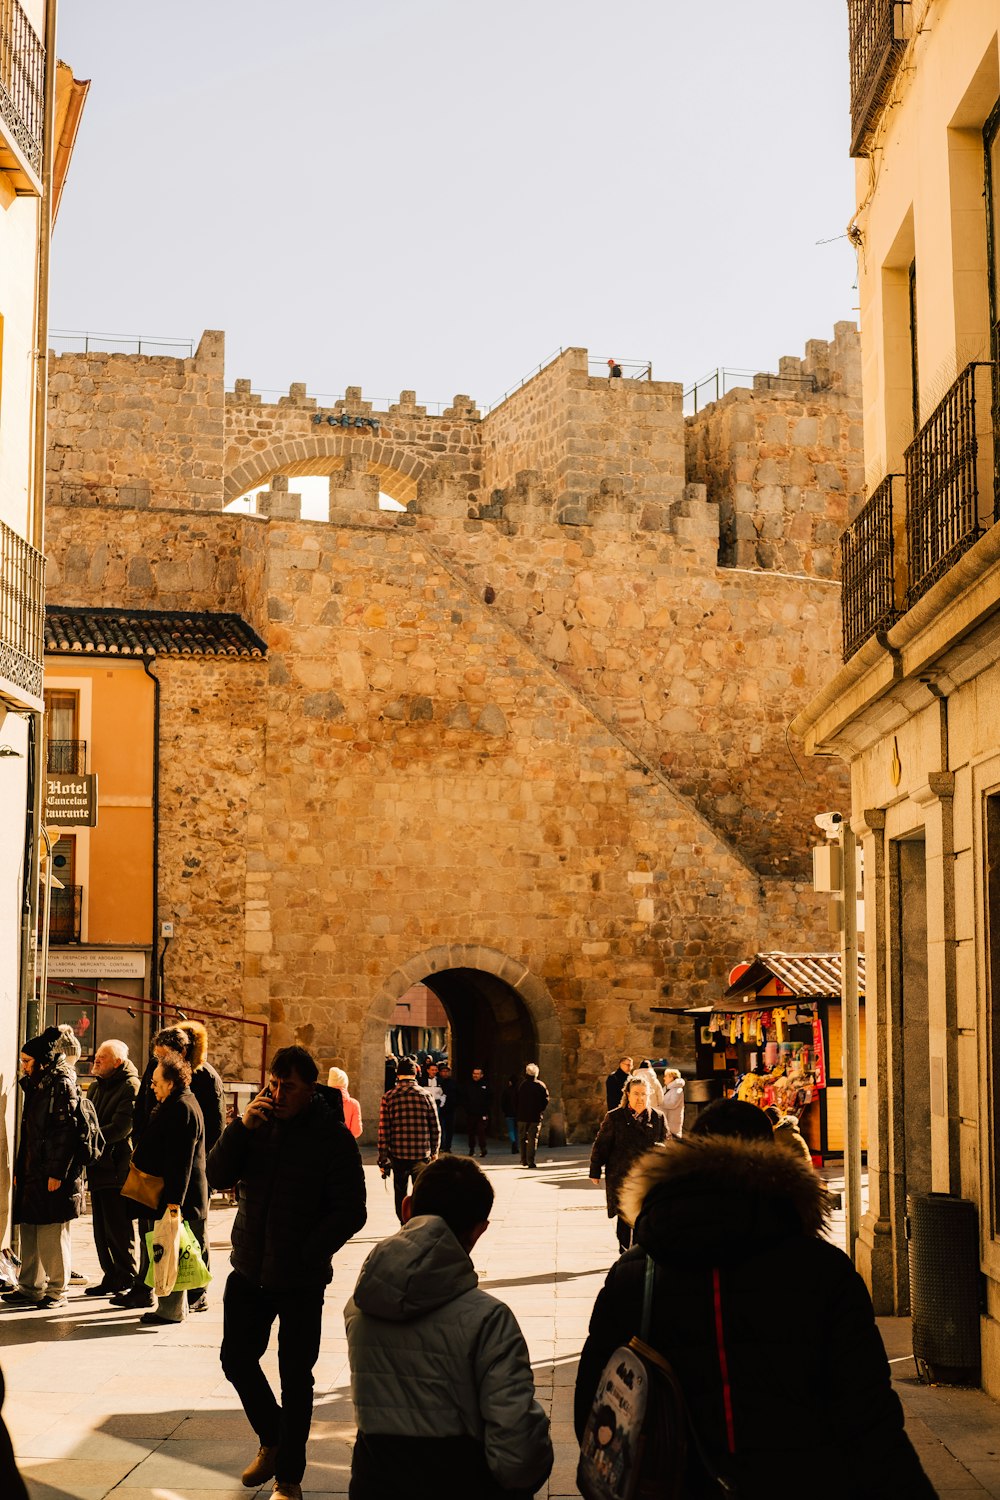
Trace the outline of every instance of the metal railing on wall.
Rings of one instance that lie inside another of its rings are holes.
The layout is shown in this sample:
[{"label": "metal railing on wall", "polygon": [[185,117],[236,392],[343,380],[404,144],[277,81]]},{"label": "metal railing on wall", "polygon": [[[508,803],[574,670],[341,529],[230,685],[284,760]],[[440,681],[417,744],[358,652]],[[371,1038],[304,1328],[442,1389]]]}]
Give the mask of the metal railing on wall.
[{"label": "metal railing on wall", "polygon": [[40,699],[42,690],[44,610],[44,557],[8,525],[0,521],[0,676],[28,695]]},{"label": "metal railing on wall", "polygon": [[194,340],[142,335],[115,335],[97,332],[66,330],[49,330],[49,346],[55,354],[78,353],[110,353],[160,355],[177,358],[189,358],[193,356],[195,345]]},{"label": "metal railing on wall", "polygon": [[845,662],[877,631],[888,628],[896,618],[895,595],[896,582],[893,495],[894,484],[902,482],[902,475],[889,475],[879,485],[856,518],[841,537],[843,658]]},{"label": "metal railing on wall", "polygon": [[812,374],[782,374],[778,372],[762,372],[732,367],[718,367],[683,391],[684,415],[695,415],[698,411],[720,399],[734,389],[751,389],[758,392],[791,393],[798,391],[814,392],[817,388],[816,376]]},{"label": "metal railing on wall", "polygon": [[41,174],[43,141],[44,103],[45,48],[17,0],[0,0],[0,119],[3,127],[37,176]]},{"label": "metal railing on wall", "polygon": [[86,771],[87,741],[82,740],[60,740],[48,739],[46,746],[46,769],[50,774],[84,775]]},{"label": "metal railing on wall", "polygon": [[909,0],[848,0],[851,103],[851,156],[866,155],[867,140],[877,122],[905,48],[905,14],[909,8]]},{"label": "metal railing on wall", "polygon": [[907,608],[926,592],[983,533],[985,519],[991,524],[997,517],[995,450],[991,415],[994,366],[986,362],[972,362],[966,367],[917,434],[905,453],[907,507],[906,528],[909,583],[906,598]]}]

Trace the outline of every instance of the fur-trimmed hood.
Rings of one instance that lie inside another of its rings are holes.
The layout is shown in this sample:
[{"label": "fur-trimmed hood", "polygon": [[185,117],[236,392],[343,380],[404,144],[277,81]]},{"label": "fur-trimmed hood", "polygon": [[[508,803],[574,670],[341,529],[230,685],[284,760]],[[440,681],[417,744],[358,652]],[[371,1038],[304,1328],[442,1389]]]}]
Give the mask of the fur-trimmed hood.
[{"label": "fur-trimmed hood", "polygon": [[635,1241],[659,1262],[690,1264],[729,1264],[799,1237],[819,1237],[832,1209],[826,1188],[812,1167],[768,1141],[751,1141],[719,1136],[703,1136],[674,1141],[641,1157],[622,1186],[619,1203],[624,1216],[635,1224]]},{"label": "fur-trimmed hood", "polygon": [[193,1072],[201,1067],[207,1060],[208,1053],[207,1040],[207,1030],[204,1024],[194,1021],[184,1021],[181,1028],[190,1038],[191,1043],[189,1056],[188,1060]]}]

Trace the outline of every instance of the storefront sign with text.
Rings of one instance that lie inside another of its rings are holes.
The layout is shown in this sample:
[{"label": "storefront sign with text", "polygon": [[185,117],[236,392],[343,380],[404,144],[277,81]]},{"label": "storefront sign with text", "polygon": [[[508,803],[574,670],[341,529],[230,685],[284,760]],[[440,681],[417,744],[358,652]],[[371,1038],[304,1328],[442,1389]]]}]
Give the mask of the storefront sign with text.
[{"label": "storefront sign with text", "polygon": [[45,819],[46,825],[58,827],[96,827],[98,814],[97,775],[93,773],[80,775],[60,774],[50,774],[46,776]]}]

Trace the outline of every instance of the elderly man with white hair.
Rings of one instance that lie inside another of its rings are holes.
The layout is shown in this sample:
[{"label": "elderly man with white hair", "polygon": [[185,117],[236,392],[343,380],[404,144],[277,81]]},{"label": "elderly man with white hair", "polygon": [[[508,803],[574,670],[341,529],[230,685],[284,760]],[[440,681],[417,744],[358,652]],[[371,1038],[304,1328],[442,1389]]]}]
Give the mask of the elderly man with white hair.
[{"label": "elderly man with white hair", "polygon": [[517,1091],[516,1108],[522,1167],[536,1169],[535,1153],[543,1115],[549,1103],[549,1092],[546,1086],[538,1077],[539,1067],[534,1062],[525,1066],[525,1076]]},{"label": "elderly man with white hair", "polygon": [[102,1279],[99,1284],[86,1288],[86,1296],[98,1297],[124,1291],[132,1286],[136,1271],[133,1205],[121,1196],[120,1189],[128,1174],[132,1148],[132,1132],[136,1098],[139,1090],[139,1074],[129,1058],[127,1045],[119,1040],[107,1040],[98,1049],[91,1064],[92,1081],[87,1096],[94,1105],[105,1141],[105,1150],[87,1171],[92,1204],[94,1238],[102,1271]]}]

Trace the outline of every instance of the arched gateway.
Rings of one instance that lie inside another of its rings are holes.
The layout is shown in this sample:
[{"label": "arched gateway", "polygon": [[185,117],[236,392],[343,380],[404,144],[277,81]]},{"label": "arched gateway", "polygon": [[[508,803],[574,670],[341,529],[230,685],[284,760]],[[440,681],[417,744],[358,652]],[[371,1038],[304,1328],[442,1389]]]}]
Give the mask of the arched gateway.
[{"label": "arched gateway", "polygon": [[563,1144],[567,1138],[563,1099],[561,1029],[552,998],[545,984],[520,961],[496,949],[472,945],[437,946],[414,956],[391,973],[372,1002],[365,1022],[360,1087],[364,1119],[376,1121],[383,1080],[385,1033],[397,1001],[414,983],[424,982],[441,1000],[451,1023],[455,1071],[461,1083],[473,1066],[484,1066],[494,1090],[498,1091],[509,1074],[518,1072],[527,1061],[535,1060],[552,1096],[543,1131],[550,1144]]}]

